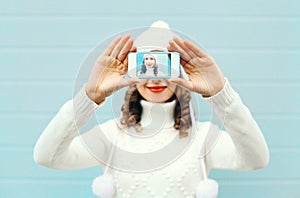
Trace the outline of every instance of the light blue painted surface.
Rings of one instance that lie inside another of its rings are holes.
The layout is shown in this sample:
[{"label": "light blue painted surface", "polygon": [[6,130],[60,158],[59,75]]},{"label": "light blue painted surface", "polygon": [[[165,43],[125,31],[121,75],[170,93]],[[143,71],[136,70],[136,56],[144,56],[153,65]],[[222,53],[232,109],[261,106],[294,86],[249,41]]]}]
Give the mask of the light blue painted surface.
[{"label": "light blue painted surface", "polygon": [[[191,3],[183,1],[172,4],[167,1],[152,1],[150,5],[160,5],[155,7],[139,6],[141,1],[92,1],[88,4],[84,1],[39,1],[35,0],[25,1],[16,0],[12,1],[0,1],[0,101],[0,155],[4,157],[0,163],[0,198],[23,197],[92,197],[90,186],[92,179],[100,173],[99,168],[74,171],[56,171],[34,164],[32,157],[33,145],[44,128],[65,101],[71,98],[73,93],[73,85],[80,65],[90,50],[99,43],[113,35],[126,30],[151,24],[154,20],[164,19],[176,30],[180,31],[199,43],[216,59],[225,74],[250,108],[265,135],[271,150],[271,161],[269,167],[263,170],[251,172],[213,171],[212,176],[220,181],[220,197],[300,197],[300,175],[298,164],[300,164],[300,129],[299,125],[300,117],[300,2],[279,0],[259,1],[199,1]],[[101,110],[105,113],[110,112],[108,105]],[[204,117],[209,117],[208,111],[204,110]],[[105,116],[102,120],[107,120],[111,116]]]}]

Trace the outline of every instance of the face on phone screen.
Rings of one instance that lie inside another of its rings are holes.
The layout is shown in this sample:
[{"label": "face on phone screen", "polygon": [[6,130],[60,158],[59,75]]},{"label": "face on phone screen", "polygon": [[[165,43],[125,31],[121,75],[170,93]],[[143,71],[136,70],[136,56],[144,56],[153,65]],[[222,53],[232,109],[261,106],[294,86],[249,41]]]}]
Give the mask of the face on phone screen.
[{"label": "face on phone screen", "polygon": [[162,77],[169,78],[171,75],[171,54],[169,53],[153,53],[149,52],[151,53],[138,53],[136,56],[136,66],[137,64],[136,71],[136,76],[140,78],[153,78],[157,77],[161,78]]}]

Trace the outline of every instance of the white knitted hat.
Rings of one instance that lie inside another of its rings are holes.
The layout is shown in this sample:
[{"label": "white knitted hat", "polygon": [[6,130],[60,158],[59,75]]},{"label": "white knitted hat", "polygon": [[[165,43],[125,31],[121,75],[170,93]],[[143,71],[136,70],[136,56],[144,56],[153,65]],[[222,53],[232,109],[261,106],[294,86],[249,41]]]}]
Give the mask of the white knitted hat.
[{"label": "white knitted hat", "polygon": [[[153,22],[149,29],[148,29],[140,34],[135,40],[135,46],[137,46],[137,52],[148,52],[153,50],[168,51],[167,46],[169,45],[169,41],[173,39],[174,37],[175,36],[180,38],[180,36],[176,34],[172,31],[167,23],[161,20],[160,20]],[[188,78],[186,74],[182,68],[181,71],[181,77],[187,79],[188,81]]]},{"label": "white knitted hat", "polygon": [[167,51],[166,47],[167,47],[169,42],[175,35],[175,33],[171,30],[169,26],[166,22],[159,20],[158,20],[151,25],[149,29],[145,31],[140,35],[136,38],[135,43],[138,52],[148,51],[155,50],[160,50]]}]

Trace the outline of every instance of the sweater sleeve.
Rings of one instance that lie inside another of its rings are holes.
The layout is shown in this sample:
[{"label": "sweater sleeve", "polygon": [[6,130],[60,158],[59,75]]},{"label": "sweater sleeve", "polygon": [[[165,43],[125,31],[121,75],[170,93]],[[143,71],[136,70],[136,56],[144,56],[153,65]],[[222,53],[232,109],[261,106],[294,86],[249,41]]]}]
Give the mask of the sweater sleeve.
[{"label": "sweater sleeve", "polygon": [[263,135],[259,127],[248,109],[243,103],[237,92],[235,92],[227,80],[223,89],[218,94],[205,99],[211,104],[214,111],[226,129],[226,132],[222,131],[219,136],[215,145],[206,157],[207,163],[209,169],[220,169],[243,170],[251,170],[265,167],[269,162],[269,150]]},{"label": "sweater sleeve", "polygon": [[[52,168],[59,169],[78,169],[101,165],[100,161],[92,155],[84,142],[83,137],[89,138],[90,134],[94,134],[98,132],[96,127],[87,132],[83,135],[78,135],[79,131],[87,122],[91,117],[98,106],[86,96],[84,86],[77,94],[74,99],[67,102],[63,105],[55,117],[51,121],[40,136],[34,148],[34,159],[36,163]],[[101,154],[105,159],[106,151],[106,147],[105,143],[98,139],[101,150]],[[76,104],[76,110],[74,107]]]}]

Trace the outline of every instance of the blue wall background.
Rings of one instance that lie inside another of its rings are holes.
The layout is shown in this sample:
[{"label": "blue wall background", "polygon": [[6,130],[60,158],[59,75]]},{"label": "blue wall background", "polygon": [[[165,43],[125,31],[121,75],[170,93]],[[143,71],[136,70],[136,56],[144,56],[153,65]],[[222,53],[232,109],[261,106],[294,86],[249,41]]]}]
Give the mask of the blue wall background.
[{"label": "blue wall background", "polygon": [[271,155],[270,165],[266,169],[250,172],[212,171],[212,176],[220,182],[220,197],[300,197],[300,173],[299,169],[300,159],[300,135],[299,131],[300,113],[300,5],[299,1],[270,0],[234,1],[162,1],[154,0],[143,5],[138,0],[126,1],[74,1],[2,0],[0,4],[0,101],[0,194],[0,198],[35,197],[92,197],[90,186],[92,179],[99,174],[99,168],[74,171],[60,171],[48,169],[35,164],[32,158],[33,146],[46,125],[64,102],[72,97],[73,84],[81,62],[88,53],[95,45],[114,34],[126,30],[151,24],[154,20],[162,19],[168,22],[173,29],[181,31],[203,45],[217,61],[221,68],[252,111],[263,131],[270,147]]}]

